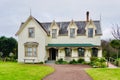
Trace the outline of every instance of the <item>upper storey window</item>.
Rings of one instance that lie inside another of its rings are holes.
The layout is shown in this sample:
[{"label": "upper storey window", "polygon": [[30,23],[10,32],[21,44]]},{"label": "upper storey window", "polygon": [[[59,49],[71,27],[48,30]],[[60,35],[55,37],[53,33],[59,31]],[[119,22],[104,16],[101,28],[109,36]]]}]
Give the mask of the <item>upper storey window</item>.
[{"label": "upper storey window", "polygon": [[73,38],[75,37],[75,28],[70,28],[70,37]]},{"label": "upper storey window", "polygon": [[57,38],[57,29],[52,29],[52,38]]},{"label": "upper storey window", "polygon": [[93,28],[88,28],[88,37],[93,37]]},{"label": "upper storey window", "polygon": [[29,38],[34,38],[35,36],[35,32],[34,28],[29,28],[28,30],[28,34]]}]

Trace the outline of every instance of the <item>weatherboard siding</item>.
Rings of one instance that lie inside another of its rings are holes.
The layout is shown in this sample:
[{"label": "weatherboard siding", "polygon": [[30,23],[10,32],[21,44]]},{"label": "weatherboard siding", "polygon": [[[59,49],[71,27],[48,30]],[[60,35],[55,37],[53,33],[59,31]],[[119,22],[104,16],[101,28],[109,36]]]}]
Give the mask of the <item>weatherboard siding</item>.
[{"label": "weatherboard siding", "polygon": [[[29,59],[30,58],[34,58],[35,59],[35,63],[36,62],[44,61],[44,57],[46,54],[45,55],[46,51],[45,48],[46,34],[44,33],[42,28],[37,25],[37,23],[36,23],[32,20],[31,19],[22,31],[18,36],[18,62],[23,62],[25,58]],[[35,42],[39,43],[37,50],[38,50],[37,53],[37,57],[25,57],[24,43],[26,43],[27,42]],[[35,38],[28,38],[28,28],[30,28],[33,27],[35,28]]]},{"label": "weatherboard siding", "polygon": [[47,42],[47,44],[59,44],[57,43],[62,44],[73,44],[71,43],[75,44],[73,43],[82,44],[91,44],[100,46],[101,45],[101,41],[100,36],[94,36],[93,38],[89,38],[86,36],[76,36],[75,38],[71,38],[68,36],[58,36],[57,38],[53,39],[50,37],[48,37]]}]

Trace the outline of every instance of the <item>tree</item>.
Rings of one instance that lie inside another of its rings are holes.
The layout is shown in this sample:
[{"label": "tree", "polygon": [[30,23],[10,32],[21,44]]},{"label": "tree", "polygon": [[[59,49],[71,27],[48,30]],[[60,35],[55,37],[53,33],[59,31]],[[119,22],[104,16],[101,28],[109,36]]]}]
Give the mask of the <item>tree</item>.
[{"label": "tree", "polygon": [[113,27],[112,30],[112,34],[115,39],[120,40],[120,26],[116,25],[116,28]]},{"label": "tree", "polygon": [[112,40],[110,43],[110,44],[113,48],[118,49],[120,48],[120,40]]},{"label": "tree", "polygon": [[[101,47],[102,45],[102,52],[104,57],[109,60],[109,57],[116,58],[116,51],[110,44],[111,40],[102,40],[101,43],[102,41]],[[120,54],[119,55],[120,57]]]},{"label": "tree", "polygon": [[11,52],[15,54],[16,56],[17,52],[17,43],[16,39],[12,38],[13,37],[8,38],[4,36],[0,37],[0,52],[4,53],[3,54],[2,57],[5,61],[6,57],[9,57],[9,55]]},{"label": "tree", "polygon": [[117,53],[117,57],[118,59],[118,54],[120,47],[120,40],[112,40],[110,43],[111,46],[116,49]]}]

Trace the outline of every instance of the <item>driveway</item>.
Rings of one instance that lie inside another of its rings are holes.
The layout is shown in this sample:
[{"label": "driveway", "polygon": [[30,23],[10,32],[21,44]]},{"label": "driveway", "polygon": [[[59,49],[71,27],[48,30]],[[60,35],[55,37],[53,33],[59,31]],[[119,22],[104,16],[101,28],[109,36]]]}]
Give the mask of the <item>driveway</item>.
[{"label": "driveway", "polygon": [[92,80],[92,78],[85,72],[85,68],[90,68],[90,66],[86,65],[81,65],[83,64],[77,65],[61,65],[51,64],[50,66],[54,67],[55,68],[55,72],[45,77],[43,80]]}]

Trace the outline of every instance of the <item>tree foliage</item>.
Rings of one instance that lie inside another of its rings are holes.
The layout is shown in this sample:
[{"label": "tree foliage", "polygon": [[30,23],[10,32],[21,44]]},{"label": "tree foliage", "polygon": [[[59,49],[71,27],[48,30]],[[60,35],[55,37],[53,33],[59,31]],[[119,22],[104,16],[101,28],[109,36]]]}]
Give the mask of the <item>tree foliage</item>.
[{"label": "tree foliage", "polygon": [[112,40],[110,43],[111,46],[116,49],[120,49],[120,40]]},{"label": "tree foliage", "polygon": [[15,53],[13,54],[17,56],[17,43],[16,39],[15,39],[12,37],[8,38],[4,36],[3,36],[1,37],[0,38],[0,53],[1,51],[3,53],[2,57],[5,58],[5,57],[9,57],[10,52],[11,53]]},{"label": "tree foliage", "polygon": [[116,49],[117,53],[117,58],[119,58],[119,54],[120,44],[120,40],[112,40],[110,43],[111,46]]},{"label": "tree foliage", "polygon": [[[102,45],[101,43],[103,56],[103,58],[104,56],[107,60],[109,57],[116,58],[117,54],[115,53],[117,53],[116,49],[111,46],[110,44],[112,40],[102,40]],[[118,56],[120,57],[120,53]]]}]

